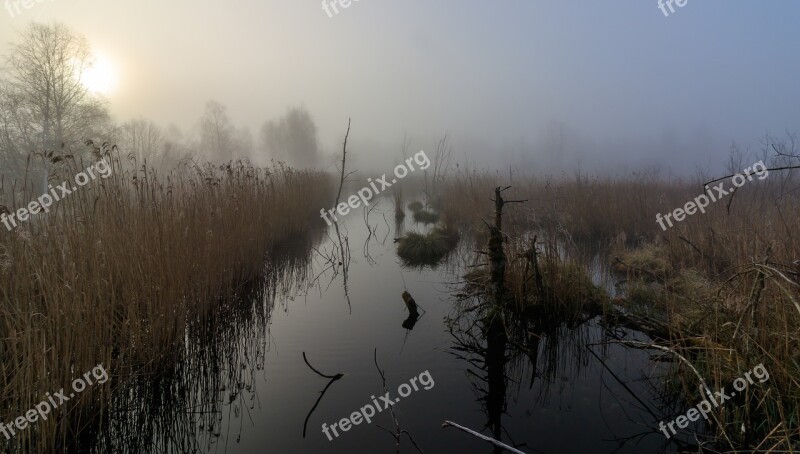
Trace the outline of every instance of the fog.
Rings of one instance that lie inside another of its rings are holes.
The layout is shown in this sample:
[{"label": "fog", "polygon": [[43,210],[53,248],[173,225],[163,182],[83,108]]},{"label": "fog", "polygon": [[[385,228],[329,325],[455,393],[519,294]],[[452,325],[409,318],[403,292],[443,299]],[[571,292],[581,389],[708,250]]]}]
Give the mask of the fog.
[{"label": "fog", "polygon": [[0,13],[0,51],[7,56],[11,43],[30,22],[61,23],[86,36],[93,51],[110,61],[119,80],[105,95],[112,118],[117,124],[141,117],[163,126],[174,125],[188,135],[195,135],[207,101],[214,100],[224,105],[233,124],[251,132],[255,144],[254,161],[269,161],[258,145],[263,124],[283,116],[290,107],[305,107],[317,126],[320,152],[331,157],[340,149],[348,119],[352,118],[351,145],[358,170],[385,169],[399,158],[404,136],[412,149],[432,149],[440,137],[449,133],[456,159],[482,167],[554,173],[592,170],[623,172],[648,167],[674,174],[723,168],[733,142],[744,150],[756,150],[763,135],[800,131],[800,61],[796,57],[800,36],[796,23],[800,6],[793,1],[693,0],[666,17],[653,0],[543,2],[399,1],[360,0],[330,17],[317,1],[170,1],[104,2],[93,0],[55,0],[36,3],[12,17],[8,9]]}]

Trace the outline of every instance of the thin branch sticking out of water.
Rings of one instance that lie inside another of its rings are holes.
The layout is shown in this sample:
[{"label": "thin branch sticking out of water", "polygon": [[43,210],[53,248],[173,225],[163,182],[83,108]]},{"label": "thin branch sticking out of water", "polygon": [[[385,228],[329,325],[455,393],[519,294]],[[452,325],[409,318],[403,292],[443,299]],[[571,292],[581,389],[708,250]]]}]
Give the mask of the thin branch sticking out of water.
[{"label": "thin branch sticking out of water", "polygon": [[314,405],[309,412],[304,422],[303,437],[306,438],[307,426],[310,417],[317,407],[328,389],[332,384],[342,378],[345,375],[341,373],[334,375],[327,375],[322,373],[312,366],[307,360],[305,352],[302,353],[305,362],[311,370],[322,377],[331,379],[321,393]]},{"label": "thin branch sticking out of water", "polygon": [[[424,453],[414,440],[411,434],[406,430],[401,430],[396,416],[393,410],[393,406],[389,406],[389,411],[390,411],[395,431],[393,432],[386,428],[377,424],[376,426],[390,434],[396,440],[396,452],[400,454],[400,439],[403,434],[407,435],[413,446],[422,454]],[[384,371],[380,369],[377,359],[377,347],[374,350],[374,361],[376,368],[381,376],[384,392],[388,394],[389,392],[386,382]]]}]

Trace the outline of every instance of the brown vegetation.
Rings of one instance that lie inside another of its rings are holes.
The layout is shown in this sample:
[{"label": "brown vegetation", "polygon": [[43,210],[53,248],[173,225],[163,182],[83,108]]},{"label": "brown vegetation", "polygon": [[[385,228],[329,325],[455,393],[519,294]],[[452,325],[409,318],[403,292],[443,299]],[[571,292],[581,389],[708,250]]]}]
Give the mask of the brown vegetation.
[{"label": "brown vegetation", "polygon": [[[758,446],[784,450],[798,447],[793,440],[800,434],[800,353],[800,252],[797,240],[800,236],[800,203],[796,191],[797,182],[787,173],[772,172],[766,181],[756,180],[708,207],[705,214],[697,213],[664,232],[656,222],[656,214],[670,212],[702,193],[702,182],[666,181],[643,173],[622,178],[577,176],[573,181],[532,178],[514,181],[508,197],[528,201],[507,211],[503,221],[509,267],[506,281],[517,302],[526,305],[543,303],[532,295],[533,277],[529,257],[535,234],[543,241],[541,280],[544,288],[567,296],[548,295],[547,304],[563,304],[579,296],[579,300],[604,302],[587,276],[588,264],[572,257],[576,251],[591,250],[607,258],[608,265],[627,279],[626,292],[614,302],[666,328],[666,338],[660,344],[690,360],[713,390],[719,390],[761,362],[772,376],[767,383],[751,386],[748,392],[716,413],[719,424],[712,425],[715,436],[703,442],[729,449]],[[490,174],[460,173],[441,183],[440,209],[445,225],[468,227],[486,245],[485,225],[494,210],[490,197],[496,187],[508,182]],[[703,397],[698,391],[696,376],[679,361],[674,364],[685,397],[693,405]],[[467,279],[485,278],[485,274],[474,272]]]},{"label": "brown vegetation", "polygon": [[[214,309],[264,273],[267,256],[279,243],[306,232],[317,218],[315,211],[328,204],[331,182],[325,175],[276,166],[270,169],[257,169],[238,162],[218,167],[184,166],[163,176],[151,169],[125,170],[118,156],[106,148],[93,150],[113,162],[114,173],[109,179],[97,180],[64,198],[50,215],[41,215],[12,232],[0,228],[0,360],[3,366],[0,387],[4,423],[22,414],[44,398],[45,393],[68,387],[73,378],[101,362],[113,377],[107,384],[94,386],[55,411],[56,416],[23,430],[12,441],[24,452],[48,452],[54,446],[68,446],[79,429],[102,414],[111,396],[110,387],[128,383],[134,376],[156,376],[168,366],[178,346],[184,342],[191,321],[202,326]],[[72,174],[88,166],[63,158],[63,173]],[[29,190],[15,196],[16,207],[33,199],[37,194]]]}]

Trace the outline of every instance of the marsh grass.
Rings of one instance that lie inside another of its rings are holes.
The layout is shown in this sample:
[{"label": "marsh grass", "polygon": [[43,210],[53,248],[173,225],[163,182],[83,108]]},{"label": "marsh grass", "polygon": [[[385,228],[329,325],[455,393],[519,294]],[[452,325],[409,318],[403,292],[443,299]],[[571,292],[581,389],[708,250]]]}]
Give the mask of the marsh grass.
[{"label": "marsh grass", "polygon": [[399,239],[399,243],[397,247],[397,255],[408,265],[414,266],[429,265],[436,265],[454,250],[458,243],[459,238],[458,233],[441,226],[433,228],[428,234],[423,234],[415,232],[410,232]]},{"label": "marsh grass", "polygon": [[282,299],[293,294],[307,283],[313,249],[325,238],[323,229],[315,229],[274,246],[264,274],[244,287],[225,304],[218,304],[204,321],[189,319],[188,338],[176,351],[177,360],[167,365],[156,375],[131,381],[123,392],[115,392],[106,413],[107,419],[98,429],[99,434],[81,446],[82,450],[100,453],[179,452],[206,452],[223,446],[232,448],[239,439],[242,429],[239,418],[253,411],[259,399],[257,394],[259,374],[267,367],[267,353],[271,348],[269,332],[272,312]]},{"label": "marsh grass", "polygon": [[423,209],[421,210],[413,211],[413,220],[418,223],[429,224],[434,224],[438,222],[440,218],[438,214],[432,211]]},{"label": "marsh grass", "polygon": [[[506,198],[529,200],[503,217],[504,231],[512,239],[532,231],[566,245],[600,245],[612,267],[626,279],[627,294],[615,302],[660,316],[669,333],[666,346],[692,362],[712,389],[730,388],[732,381],[761,362],[771,375],[769,382],[753,386],[715,415],[720,424],[712,424],[710,432],[697,435],[703,446],[718,449],[762,449],[797,450],[800,437],[800,375],[800,251],[800,199],[796,188],[800,185],[794,175],[775,173],[765,180],[746,184],[733,195],[709,205],[705,214],[697,213],[664,232],[655,221],[655,214],[671,212],[702,193],[702,181],[665,180],[643,172],[625,178],[576,176],[572,181],[543,178],[516,179]],[[488,195],[505,182],[492,175],[472,172],[453,175],[441,184],[442,217],[448,225],[458,225],[478,236],[494,209]],[[588,294],[578,265],[550,267],[547,247],[543,256],[542,275],[556,287],[572,293]],[[678,360],[673,368],[687,402],[702,400],[695,375]],[[528,275],[514,270],[513,265],[507,274],[517,299],[528,300],[519,277]],[[525,253],[527,240],[521,244],[506,244],[508,258]]]},{"label": "marsh grass", "polygon": [[[3,366],[0,382],[1,421],[9,422],[43,399],[44,393],[68,387],[73,378],[101,362],[112,377],[105,385],[93,387],[54,411],[54,416],[22,431],[5,446],[6,451],[47,452],[54,446],[68,446],[81,429],[103,419],[115,389],[141,377],[156,377],[171,370],[191,326],[210,323],[215,310],[264,273],[269,251],[282,241],[308,231],[319,206],[325,206],[332,181],[325,175],[297,171],[278,165],[268,169],[257,169],[240,162],[221,166],[185,165],[164,175],[145,166],[130,166],[111,150],[95,148],[93,152],[111,161],[113,176],[95,181],[61,200],[51,213],[32,220],[13,232],[0,229],[0,360]],[[21,206],[39,195],[29,185],[15,191],[7,205]],[[59,176],[72,175],[87,167],[95,155],[84,162],[64,158]]]}]

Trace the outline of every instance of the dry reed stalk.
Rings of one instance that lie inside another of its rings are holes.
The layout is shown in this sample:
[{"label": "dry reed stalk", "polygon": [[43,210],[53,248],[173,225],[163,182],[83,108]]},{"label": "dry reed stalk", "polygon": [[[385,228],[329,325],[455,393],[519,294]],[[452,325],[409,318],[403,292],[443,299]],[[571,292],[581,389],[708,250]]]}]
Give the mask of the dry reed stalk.
[{"label": "dry reed stalk", "polygon": [[[61,414],[20,432],[11,442],[24,452],[44,452],[56,445],[65,446],[81,425],[94,419],[111,398],[112,384],[128,383],[137,376],[157,376],[172,360],[177,347],[184,341],[190,321],[202,324],[242,286],[264,274],[267,255],[278,243],[308,231],[320,206],[325,206],[331,183],[327,175],[293,170],[279,165],[269,169],[257,169],[237,162],[222,166],[185,166],[161,176],[153,169],[129,169],[111,150],[106,150],[114,168],[111,178],[94,181],[63,199],[51,214],[28,222],[12,233],[0,228],[0,249],[4,261],[0,273],[0,344],[2,421],[9,422],[43,399],[44,394],[67,386],[75,376],[102,362],[113,377],[105,386],[97,386],[55,411]],[[86,167],[85,163],[65,161],[64,173],[68,175]],[[32,187],[17,195],[17,206],[34,198]]]}]

